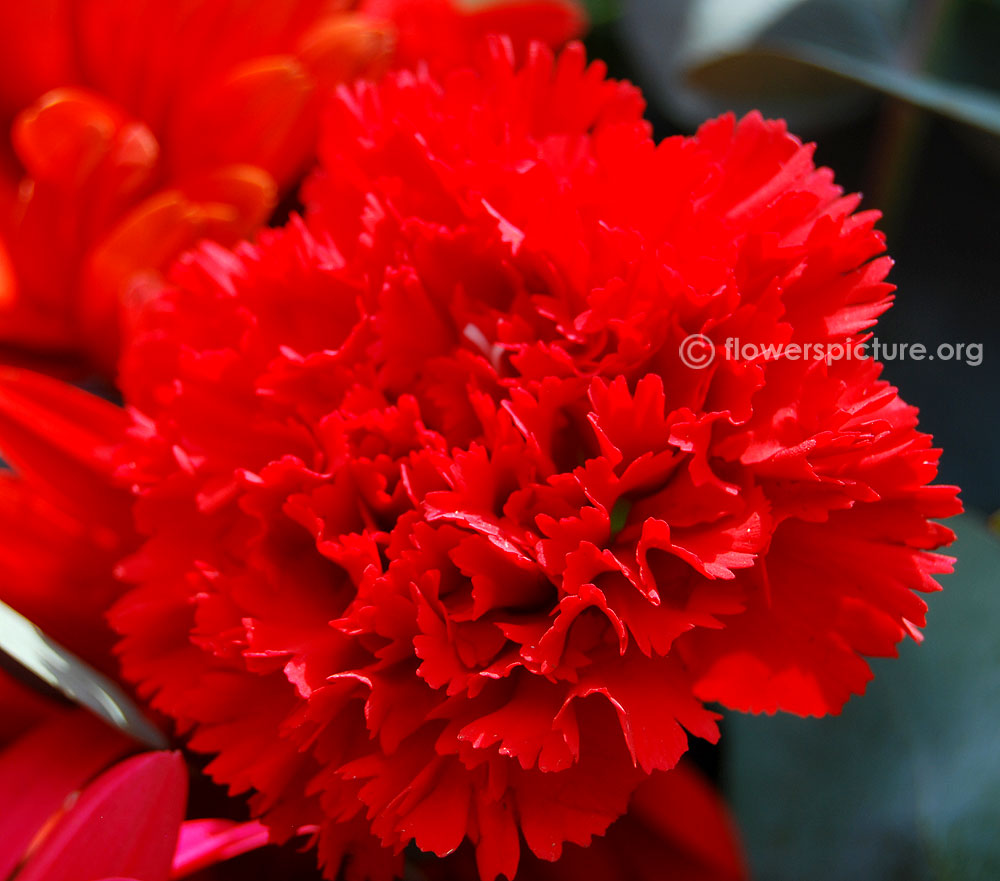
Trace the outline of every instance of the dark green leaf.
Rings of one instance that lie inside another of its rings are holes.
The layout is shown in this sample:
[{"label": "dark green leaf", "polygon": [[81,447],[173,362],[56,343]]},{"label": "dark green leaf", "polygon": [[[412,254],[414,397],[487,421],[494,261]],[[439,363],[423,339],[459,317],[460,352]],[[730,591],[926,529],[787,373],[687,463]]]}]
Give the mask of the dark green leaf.
[{"label": "dark green leaf", "polygon": [[[982,56],[950,41],[968,41],[968,29],[946,28],[925,19],[926,6],[901,0],[752,0],[738,4],[717,0],[679,0],[667,4],[645,0],[623,0],[622,32],[646,80],[664,108],[687,128],[726,110],[762,109],[766,116],[787,118],[795,131],[823,128],[853,115],[865,106],[865,97],[881,94],[1000,136],[1000,98],[995,92],[926,73],[931,56]],[[928,44],[912,58],[911,43]],[[995,51],[987,55],[995,70]]]},{"label": "dark green leaf", "polygon": [[986,91],[894,68],[890,65],[858,59],[841,52],[816,45],[774,42],[701,64],[688,72],[688,79],[693,85],[734,95],[745,94],[748,82],[789,81],[801,76],[832,74],[846,81],[873,89],[907,103],[1000,136],[1000,97]]},{"label": "dark green leaf", "polygon": [[620,12],[618,0],[584,0],[584,4],[589,14],[592,26],[597,26],[615,20],[620,14]]}]

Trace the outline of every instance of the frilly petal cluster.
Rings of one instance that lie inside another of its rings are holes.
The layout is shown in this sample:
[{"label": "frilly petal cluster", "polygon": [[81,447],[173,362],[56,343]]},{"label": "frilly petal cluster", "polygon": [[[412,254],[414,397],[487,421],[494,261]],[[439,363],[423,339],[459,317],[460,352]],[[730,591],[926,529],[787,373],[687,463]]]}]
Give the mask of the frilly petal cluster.
[{"label": "frilly petal cluster", "polygon": [[[119,457],[119,476],[134,487],[144,547],[119,568],[132,587],[113,611],[125,672],[213,758],[209,772],[242,793],[277,836],[315,825],[322,861],[331,877],[345,861],[355,877],[392,878],[407,844],[444,856],[469,841],[484,879],[516,876],[521,848],[546,861],[608,829],[646,775],[675,766],[692,736],[716,741],[718,717],[704,702],[755,712],[834,713],[871,678],[865,656],[888,656],[924,623],[926,593],[951,563],[932,552],[953,536],[933,520],[958,511],[954,488],[932,486],[938,453],[872,359],[727,359],[721,341],[826,344],[860,338],[890,304],[889,261],[875,223],[780,122],[720,117],[690,136],[652,142],[640,95],[573,46],[557,57],[535,45],[522,65],[499,39],[477,65],[437,79],[424,70],[342,90],[326,121],[321,169],[305,187],[306,216],[231,251],[209,244],[180,263],[123,363],[122,382],[135,423]],[[702,334],[718,345],[711,364],[695,370],[679,354],[690,334]]]}]

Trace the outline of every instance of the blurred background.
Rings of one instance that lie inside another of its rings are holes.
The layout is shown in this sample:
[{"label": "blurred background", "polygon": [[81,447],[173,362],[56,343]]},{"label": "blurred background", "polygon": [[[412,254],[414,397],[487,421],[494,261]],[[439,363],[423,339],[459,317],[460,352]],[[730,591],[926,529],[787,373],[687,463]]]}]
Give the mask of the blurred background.
[{"label": "blurred background", "polygon": [[877,337],[882,343],[981,344],[982,359],[887,361],[884,374],[921,413],[921,424],[943,449],[941,480],[960,485],[968,513],[958,520],[957,573],[943,579],[945,592],[933,597],[925,643],[903,645],[900,660],[872,664],[876,676],[865,699],[852,701],[839,719],[728,717],[724,755],[706,755],[733,803],[758,881],[863,881],[1000,879],[1000,543],[990,518],[1000,507],[999,407],[1000,361],[1000,0],[589,0],[595,26],[588,41],[591,54],[604,58],[614,74],[634,81],[645,90],[657,137],[692,132],[706,117],[758,108],[768,117],[784,117],[803,140],[817,142],[817,163],[832,167],[845,190],[864,193],[863,207],[882,210],[897,292],[896,305],[878,322]]}]

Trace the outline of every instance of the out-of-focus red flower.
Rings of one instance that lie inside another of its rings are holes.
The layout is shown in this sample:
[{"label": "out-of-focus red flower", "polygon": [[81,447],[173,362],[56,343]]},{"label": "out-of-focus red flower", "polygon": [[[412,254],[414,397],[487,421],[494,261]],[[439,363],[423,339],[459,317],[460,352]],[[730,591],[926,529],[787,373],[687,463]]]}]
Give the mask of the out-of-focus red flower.
[{"label": "out-of-focus red flower", "polygon": [[4,236],[16,283],[0,310],[0,337],[7,343],[50,352],[78,351],[82,343],[105,368],[114,364],[120,303],[139,296],[155,273],[204,236],[232,243],[261,225],[274,207],[278,188],[289,183],[311,153],[317,112],[325,89],[356,75],[376,71],[387,63],[391,39],[384,29],[349,12],[350,3],[319,0],[246,4],[215,0],[187,3],[123,2],[119,0],[43,0],[3,4],[0,20],[0,120],[11,129],[9,176],[21,181],[2,199]]},{"label": "out-of-focus red flower", "polygon": [[131,742],[90,715],[79,711],[58,711],[48,722],[38,725],[0,753],[0,877],[6,878],[17,868],[17,878],[32,881],[78,881],[82,878],[157,881],[182,878],[201,868],[267,844],[267,831],[257,823],[239,824],[223,820],[184,821],[187,790],[187,774],[179,754],[164,752],[148,753],[117,761],[135,748]]},{"label": "out-of-focus red flower", "polygon": [[[569,844],[558,861],[551,863],[530,855],[523,857],[517,876],[519,881],[657,881],[743,881],[748,875],[731,818],[716,792],[695,769],[683,762],[672,771],[655,773],[641,783],[633,794],[627,814],[613,823],[604,835],[585,848]],[[423,860],[419,865],[422,875],[430,881],[472,881],[476,876],[475,858],[469,847],[463,847],[457,854],[444,860]]]},{"label": "out-of-focus red flower", "polygon": [[106,611],[122,590],[113,575],[114,565],[137,545],[128,489],[114,485],[112,457],[129,421],[124,409],[64,383],[18,368],[0,368],[0,434],[3,459],[13,470],[0,472],[0,564],[4,573],[0,598],[69,650],[109,674],[117,668],[110,651],[114,637],[104,618]]},{"label": "out-of-focus red flower", "polygon": [[54,711],[52,703],[6,672],[0,670],[0,730],[0,749],[33,726],[47,719]]},{"label": "out-of-focus red flower", "polygon": [[360,9],[374,19],[392,22],[395,34],[394,62],[397,67],[415,67],[422,62],[427,63],[433,72],[442,73],[470,63],[483,38],[490,34],[505,34],[511,38],[516,51],[521,55],[533,39],[554,47],[561,46],[582,33],[586,25],[585,9],[577,0],[448,0],[362,0]]},{"label": "out-of-focus red flower", "polygon": [[376,76],[390,64],[398,18],[407,62],[434,52],[438,65],[464,57],[471,39],[496,25],[516,29],[520,35],[564,41],[579,29],[581,20],[567,0],[499,6],[469,13],[443,0],[430,16],[423,0],[403,0],[365,13],[354,0],[152,2],[144,0],[34,0],[0,7],[0,125],[12,135],[0,145],[0,342],[31,356],[84,354],[109,372],[117,359],[119,325],[156,284],[159,271],[202,238],[233,244],[267,220],[279,194],[300,174],[313,155],[319,110],[332,87],[360,75]]},{"label": "out-of-focus red flower", "polygon": [[121,455],[122,476],[136,487],[138,524],[149,541],[119,572],[136,585],[114,609],[125,672],[190,734],[193,749],[217,755],[208,772],[241,793],[277,835],[319,824],[320,859],[332,876],[348,853],[357,874],[390,878],[407,843],[442,856],[470,841],[483,879],[516,875],[521,847],[547,861],[607,830],[646,775],[675,766],[691,735],[716,740],[716,717],[703,700],[757,712],[834,713],[871,678],[864,656],[888,655],[924,622],[923,592],[951,562],[931,552],[953,536],[929,519],[957,512],[956,489],[933,486],[938,452],[871,359],[750,361],[720,357],[700,371],[685,365],[678,347],[692,333],[759,343],[840,343],[866,330],[890,303],[882,236],[796,138],[757,115],[709,121],[695,136],[652,143],[636,89],[612,81],[575,46],[557,58],[536,45],[521,68],[500,40],[478,66],[443,79],[408,72],[340,93],[322,147],[323,170],[305,190],[310,217],[231,251],[208,245],[182,262],[123,365],[124,390],[137,422]]}]

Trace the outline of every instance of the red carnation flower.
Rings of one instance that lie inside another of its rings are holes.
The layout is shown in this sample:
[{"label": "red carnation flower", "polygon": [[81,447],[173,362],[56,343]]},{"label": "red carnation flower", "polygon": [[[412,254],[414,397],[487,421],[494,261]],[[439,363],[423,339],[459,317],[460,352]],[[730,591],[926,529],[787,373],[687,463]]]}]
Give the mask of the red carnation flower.
[{"label": "red carnation flower", "polygon": [[120,568],[133,587],[113,611],[125,672],[214,759],[208,771],[242,793],[278,836],[317,824],[321,859],[331,876],[349,853],[355,875],[390,877],[406,844],[443,856],[470,841],[483,879],[516,875],[521,842],[546,861],[608,829],[645,775],[675,766],[692,735],[715,741],[717,717],[703,700],[751,711],[834,712],[871,677],[863,656],[888,655],[924,622],[923,592],[950,562],[930,552],[953,536],[930,519],[958,511],[954,488],[932,486],[938,453],[873,361],[716,360],[702,371],[684,366],[678,347],[692,333],[764,343],[843,341],[868,329],[890,302],[882,237],[799,141],[759,115],[708,122],[695,136],[652,143],[636,89],[613,81],[575,45],[557,59],[537,45],[521,68],[501,41],[478,67],[445,78],[406,73],[340,92],[322,145],[323,171],[305,188],[309,217],[230,252],[209,244],[180,264],[123,365],[124,390],[137,422],[121,455],[121,474],[135,486],[145,547]]},{"label": "red carnation flower", "polygon": [[[0,122],[12,138],[0,138],[0,340],[9,358],[54,369],[74,368],[48,357],[87,353],[109,371],[117,359],[118,308],[159,289],[158,272],[204,236],[231,243],[252,232],[269,216],[278,192],[288,187],[314,157],[319,111],[329,87],[356,75],[380,73],[389,63],[396,32],[406,30],[407,53],[440,52],[441,33],[484,20],[487,11],[467,12],[444,1],[424,31],[409,16],[414,0],[361,8],[359,4],[298,0],[286,5],[203,0],[192,5],[111,0],[35,0],[0,5]],[[9,576],[0,589],[0,597],[90,662],[109,669],[112,637],[102,615],[121,588],[109,573],[131,546],[129,493],[108,488],[108,449],[128,421],[121,409],[41,379],[9,371],[0,376],[0,429],[6,459],[17,471],[0,475],[0,517],[7,540],[2,557]],[[570,18],[568,0],[551,0],[523,9],[504,0],[490,11],[522,25],[523,34],[565,40],[551,28],[552,8]]]},{"label": "red carnation flower", "polygon": [[[51,378],[20,369],[0,368],[0,434],[3,459],[10,470],[0,471],[0,527],[3,537],[0,558],[5,576],[0,587],[0,599],[39,626],[48,636],[107,673],[118,671],[111,649],[116,638],[105,620],[105,612],[123,589],[113,576],[114,565],[138,544],[132,521],[132,499],[126,487],[115,485],[113,457],[130,421],[122,408]],[[16,714],[9,704],[7,690],[0,685],[0,702],[5,714]]]},{"label": "red carnation flower", "polygon": [[158,282],[158,273],[204,237],[231,245],[254,232],[270,215],[278,197],[302,173],[314,154],[319,112],[332,86],[355,77],[379,75],[392,61],[397,28],[403,39],[401,62],[434,53],[440,64],[460,62],[483,29],[514,24],[523,37],[563,41],[577,34],[583,22],[571,0],[548,0],[522,8],[504,1],[489,10],[466,13],[447,0],[436,3],[433,16],[415,17],[428,6],[421,0],[363,4],[354,0],[235,3],[231,0],[199,0],[195,4],[140,0],[34,0],[0,7],[0,161],[0,341],[22,357],[84,355],[110,373],[117,359],[119,326]]}]

